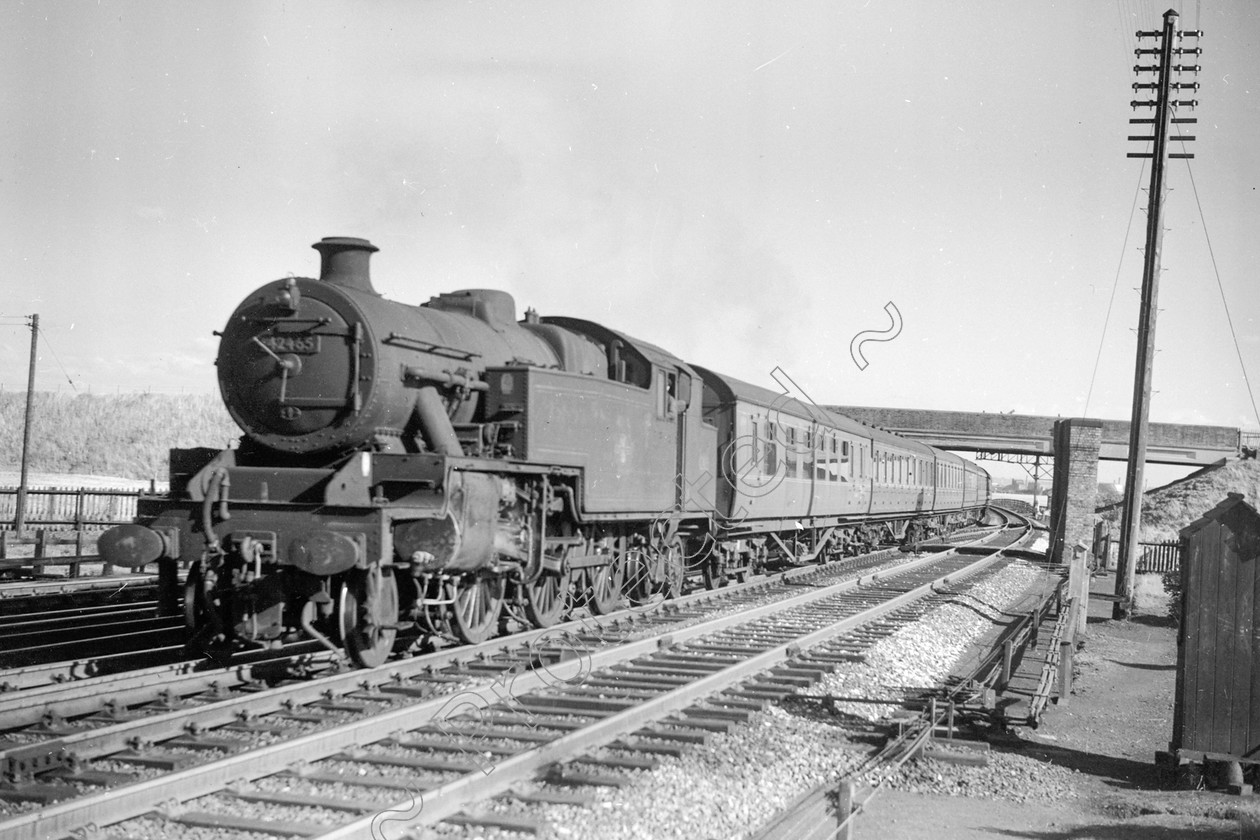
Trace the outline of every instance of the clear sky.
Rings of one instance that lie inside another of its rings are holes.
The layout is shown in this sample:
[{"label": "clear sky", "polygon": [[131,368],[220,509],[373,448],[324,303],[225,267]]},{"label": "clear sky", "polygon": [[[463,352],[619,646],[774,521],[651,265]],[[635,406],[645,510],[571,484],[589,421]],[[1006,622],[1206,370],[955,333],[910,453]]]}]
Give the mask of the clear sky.
[{"label": "clear sky", "polygon": [[[1136,29],[1158,29],[1167,2],[1022,2],[637,0],[633,2],[16,2],[0,5],[1,173],[0,388],[25,391],[29,334],[13,316],[41,314],[38,390],[214,392],[215,331],[247,292],[276,277],[319,273],[311,243],[326,235],[364,235],[381,248],[372,265],[376,288],[388,297],[414,303],[459,287],[506,288],[523,308],[602,321],[697,363],[767,386],[779,366],[818,402],[1127,419],[1131,397],[1147,176],[1129,125]],[[1179,7],[1182,29],[1203,28],[1196,159],[1170,163],[1152,420],[1257,427],[1217,283],[1218,272],[1253,384],[1260,385],[1260,63],[1260,2],[1205,0]],[[889,301],[903,320],[895,340],[864,345],[865,370],[848,353],[857,332],[890,328]]]}]

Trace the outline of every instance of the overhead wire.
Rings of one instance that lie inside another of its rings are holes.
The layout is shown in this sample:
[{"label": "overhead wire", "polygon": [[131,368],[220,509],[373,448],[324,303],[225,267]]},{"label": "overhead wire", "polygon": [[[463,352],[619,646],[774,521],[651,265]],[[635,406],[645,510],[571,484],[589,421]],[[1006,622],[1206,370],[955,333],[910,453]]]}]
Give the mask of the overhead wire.
[{"label": "overhead wire", "polygon": [[[1209,233],[1189,158],[1185,159],[1188,174],[1199,215],[1214,275],[1225,313],[1227,322],[1251,405],[1258,424],[1260,424],[1260,409],[1257,408],[1257,404],[1235,328]],[[1184,151],[1185,141],[1180,141]]]},{"label": "overhead wire", "polygon": [[1143,159],[1136,189],[1134,195],[1119,262],[1114,279],[1094,365],[1083,413],[1087,417],[1103,349],[1106,335],[1122,270],[1134,219],[1138,205],[1138,200],[1142,191],[1142,183],[1145,176],[1145,159]]},{"label": "overhead wire", "polygon": [[[1260,408],[1258,408],[1254,389],[1251,384],[1246,363],[1232,318],[1232,314],[1213,246],[1194,175],[1190,157],[1184,158],[1187,172],[1213,270],[1213,274],[1221,300],[1227,323],[1247,393],[1256,421],[1260,425]],[[1200,32],[1201,0],[1196,0],[1194,32]],[[1186,153],[1186,140],[1180,140],[1182,151]]]},{"label": "overhead wire", "polygon": [[77,392],[77,388],[72,379],[57,355],[49,340],[47,331],[40,331],[39,339],[52,356],[64,375],[73,391]]}]

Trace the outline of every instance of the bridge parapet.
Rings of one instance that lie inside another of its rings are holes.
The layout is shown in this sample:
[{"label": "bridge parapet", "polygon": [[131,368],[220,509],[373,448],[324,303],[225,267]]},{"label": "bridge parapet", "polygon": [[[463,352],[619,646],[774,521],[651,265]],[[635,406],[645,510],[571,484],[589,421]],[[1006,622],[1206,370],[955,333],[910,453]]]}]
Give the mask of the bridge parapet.
[{"label": "bridge parapet", "polygon": [[[830,410],[944,449],[1032,455],[1053,455],[1053,426],[1059,418],[1045,416],[846,406],[826,406]],[[1243,434],[1238,428],[1221,426],[1157,423],[1148,425],[1147,462],[1191,466],[1204,466],[1226,457],[1238,457],[1243,444]],[[1099,458],[1105,460],[1128,460],[1129,421],[1093,420],[1101,426]]]}]

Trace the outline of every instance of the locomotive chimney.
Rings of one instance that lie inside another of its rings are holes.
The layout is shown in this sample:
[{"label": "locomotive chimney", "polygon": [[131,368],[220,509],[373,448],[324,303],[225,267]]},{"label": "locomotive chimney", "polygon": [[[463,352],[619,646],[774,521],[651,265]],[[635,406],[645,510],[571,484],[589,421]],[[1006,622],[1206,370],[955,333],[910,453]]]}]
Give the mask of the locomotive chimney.
[{"label": "locomotive chimney", "polygon": [[326,237],[311,246],[321,254],[321,268],[319,280],[378,295],[370,282],[369,261],[371,254],[379,250],[366,239],[354,237]]}]

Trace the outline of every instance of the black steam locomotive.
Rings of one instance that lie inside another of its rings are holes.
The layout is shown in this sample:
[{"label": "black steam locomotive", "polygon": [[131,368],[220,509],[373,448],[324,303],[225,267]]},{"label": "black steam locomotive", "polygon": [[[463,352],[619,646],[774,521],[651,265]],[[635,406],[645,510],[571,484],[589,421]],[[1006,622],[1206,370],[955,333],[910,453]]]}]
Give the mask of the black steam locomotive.
[{"label": "black steam locomotive", "polygon": [[242,301],[222,332],[217,368],[224,403],[244,432],[238,448],[172,450],[170,493],[142,497],[136,522],[109,530],[100,540],[101,555],[116,565],[188,566],[183,607],[191,632],[231,644],[264,644],[305,635],[344,649],[361,665],[378,665],[390,654],[398,628],[416,624],[427,633],[472,643],[486,639],[508,619],[548,627],[579,606],[600,613],[678,593],[687,575],[701,576],[709,586],[757,571],[768,563],[823,560],[880,543],[923,538],[975,518],[989,501],[988,473],[960,458],[683,361],[664,350],[590,321],[527,313],[518,323],[512,296],[500,291],[466,290],[440,295],[419,306],[385,300],[372,288],[367,265],[375,246],[357,238],[326,238],[314,246],[323,257],[320,279],[288,278],[266,284]]}]

